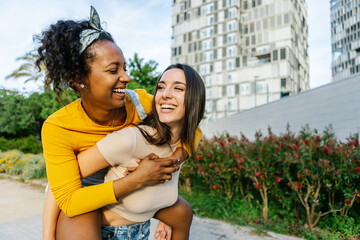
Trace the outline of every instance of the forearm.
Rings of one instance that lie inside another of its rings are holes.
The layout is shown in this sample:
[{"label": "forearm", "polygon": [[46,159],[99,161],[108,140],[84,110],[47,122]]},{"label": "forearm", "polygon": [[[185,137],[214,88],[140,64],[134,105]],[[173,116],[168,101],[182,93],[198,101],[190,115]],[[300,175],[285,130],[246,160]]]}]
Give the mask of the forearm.
[{"label": "forearm", "polygon": [[55,234],[57,221],[60,211],[60,209],[57,204],[51,190],[50,186],[49,185],[46,194],[44,203],[43,216],[43,240],[55,240]]}]

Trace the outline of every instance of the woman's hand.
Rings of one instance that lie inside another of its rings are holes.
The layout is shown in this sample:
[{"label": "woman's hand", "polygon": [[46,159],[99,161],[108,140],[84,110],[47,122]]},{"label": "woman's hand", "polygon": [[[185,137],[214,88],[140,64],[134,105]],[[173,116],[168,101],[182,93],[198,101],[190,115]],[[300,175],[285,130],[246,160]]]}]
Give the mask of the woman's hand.
[{"label": "woman's hand", "polygon": [[146,157],[142,160],[137,168],[131,175],[136,175],[138,179],[142,181],[142,185],[151,185],[160,183],[164,183],[164,182],[172,179],[172,173],[177,171],[180,167],[176,164],[178,159],[167,158],[161,159],[156,155],[152,153]]},{"label": "woman's hand", "polygon": [[171,240],[172,230],[172,228],[164,223],[160,221],[159,221],[155,234],[155,239],[160,240]]}]

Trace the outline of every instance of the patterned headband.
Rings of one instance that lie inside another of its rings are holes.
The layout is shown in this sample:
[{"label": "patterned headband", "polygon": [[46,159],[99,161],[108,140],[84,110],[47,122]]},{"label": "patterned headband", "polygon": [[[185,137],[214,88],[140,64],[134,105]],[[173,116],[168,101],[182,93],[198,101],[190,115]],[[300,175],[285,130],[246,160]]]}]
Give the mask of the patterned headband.
[{"label": "patterned headband", "polygon": [[90,14],[90,18],[89,22],[92,29],[88,29],[81,31],[80,36],[81,50],[80,48],[79,55],[80,55],[84,52],[87,47],[91,45],[94,41],[98,39],[101,33],[103,33],[110,36],[110,34],[104,30],[101,26],[100,22],[100,18],[96,10],[92,5],[91,7]]}]

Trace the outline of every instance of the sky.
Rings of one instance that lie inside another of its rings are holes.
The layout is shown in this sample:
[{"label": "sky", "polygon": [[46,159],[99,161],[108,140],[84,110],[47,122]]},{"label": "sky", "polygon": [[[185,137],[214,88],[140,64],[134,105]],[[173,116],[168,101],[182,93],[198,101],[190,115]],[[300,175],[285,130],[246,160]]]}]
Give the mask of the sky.
[{"label": "sky", "polygon": [[[16,58],[26,55],[25,53],[35,49],[37,45],[33,41],[33,36],[42,32],[46,27],[60,19],[67,20],[67,19],[78,20],[89,19],[90,5],[92,5],[97,9],[104,29],[110,32],[122,50],[126,59],[132,58],[135,52],[146,61],[153,60],[159,63],[158,70],[165,69],[171,62],[171,9],[173,0],[73,0],[69,1],[63,0],[21,0],[11,1],[0,0],[0,88],[12,89],[24,92],[40,91],[40,85],[32,82],[24,83],[24,79],[16,80],[12,79],[6,80],[4,79],[23,63]],[[308,8],[308,18],[309,34],[308,45],[310,80],[310,89],[315,88],[331,82],[331,53],[330,30],[330,17],[329,0],[306,0]]]}]

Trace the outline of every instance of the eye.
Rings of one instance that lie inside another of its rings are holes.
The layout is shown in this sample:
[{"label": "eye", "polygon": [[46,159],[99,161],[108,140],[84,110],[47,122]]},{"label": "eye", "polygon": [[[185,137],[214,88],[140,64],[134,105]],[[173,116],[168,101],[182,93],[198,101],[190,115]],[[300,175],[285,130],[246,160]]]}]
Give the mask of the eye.
[{"label": "eye", "polygon": [[112,69],[111,69],[108,71],[112,74],[117,74],[118,73],[118,69],[116,68]]},{"label": "eye", "polygon": [[161,90],[165,88],[163,84],[158,84],[157,88],[159,89],[157,90]]}]

